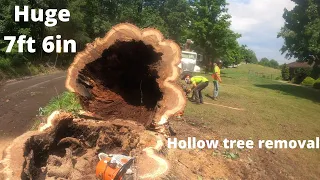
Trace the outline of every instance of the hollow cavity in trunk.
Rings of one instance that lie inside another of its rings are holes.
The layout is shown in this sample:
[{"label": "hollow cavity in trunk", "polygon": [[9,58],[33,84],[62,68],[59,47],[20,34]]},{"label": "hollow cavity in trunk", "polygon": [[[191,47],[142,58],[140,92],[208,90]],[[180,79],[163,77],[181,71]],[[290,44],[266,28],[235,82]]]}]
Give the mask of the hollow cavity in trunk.
[{"label": "hollow cavity in trunk", "polygon": [[86,96],[85,97],[81,96],[81,100],[83,107],[89,111],[94,112],[105,118],[128,119],[137,121],[145,125],[149,125],[151,122],[157,107],[157,102],[161,100],[163,96],[158,84],[157,79],[159,78],[158,69],[161,59],[161,53],[156,53],[151,45],[146,45],[141,41],[132,41],[128,42],[118,41],[103,52],[100,58],[86,65],[84,69],[80,73],[78,77],[78,82],[83,86]]}]

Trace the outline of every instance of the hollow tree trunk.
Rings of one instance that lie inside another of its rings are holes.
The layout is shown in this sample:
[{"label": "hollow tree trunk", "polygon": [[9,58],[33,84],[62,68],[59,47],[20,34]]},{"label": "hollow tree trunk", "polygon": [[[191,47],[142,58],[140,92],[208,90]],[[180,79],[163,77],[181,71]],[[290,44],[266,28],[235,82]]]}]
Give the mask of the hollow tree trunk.
[{"label": "hollow tree trunk", "polygon": [[83,52],[78,53],[68,71],[66,86],[69,90],[77,94],[83,108],[92,113],[86,118],[75,118],[72,114],[56,111],[49,116],[46,124],[42,125],[37,131],[30,131],[15,139],[9,147],[5,149],[4,159],[0,161],[0,179],[45,179],[49,178],[88,179],[95,179],[95,166],[99,160],[96,155],[101,152],[126,154],[134,156],[137,160],[136,166],[139,171],[139,179],[157,179],[167,171],[169,167],[166,161],[156,154],[163,148],[163,136],[159,133],[147,131],[147,127],[154,126],[158,132],[162,130],[170,117],[184,108],[186,102],[182,90],[175,82],[179,74],[177,66],[180,61],[180,47],[170,40],[165,40],[160,32],[155,29],[145,29],[141,30],[132,24],[119,24],[111,29],[104,38],[96,40],[87,46]]},{"label": "hollow tree trunk", "polygon": [[147,127],[153,124],[157,126],[165,124],[170,116],[184,108],[185,102],[185,98],[181,89],[175,82],[179,74],[178,66],[181,54],[179,46],[171,40],[165,40],[163,36],[158,30],[149,28],[141,30],[134,25],[125,23],[114,26],[102,39],[97,39],[92,43],[87,45],[86,49],[77,55],[69,69],[66,82],[66,86],[71,92],[75,92],[79,97],[83,107],[97,116],[103,117],[103,119],[124,119],[136,121]]}]

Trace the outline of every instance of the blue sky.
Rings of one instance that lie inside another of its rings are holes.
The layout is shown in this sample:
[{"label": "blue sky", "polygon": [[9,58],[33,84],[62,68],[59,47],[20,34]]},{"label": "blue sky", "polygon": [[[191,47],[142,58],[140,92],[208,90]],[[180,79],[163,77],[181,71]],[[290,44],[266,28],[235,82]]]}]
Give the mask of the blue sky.
[{"label": "blue sky", "polygon": [[295,4],[290,0],[226,0],[229,4],[228,9],[229,9],[229,13],[232,17],[232,24],[231,29],[243,35],[239,40],[239,44],[245,44],[251,49],[255,51],[258,58],[259,59],[266,57],[269,59],[273,59],[277,60],[280,64],[287,63],[295,60],[286,60],[283,54],[282,56],[280,51],[279,51],[283,44],[283,38],[277,38],[277,35],[284,23],[284,21],[282,17],[284,8],[291,10]]}]

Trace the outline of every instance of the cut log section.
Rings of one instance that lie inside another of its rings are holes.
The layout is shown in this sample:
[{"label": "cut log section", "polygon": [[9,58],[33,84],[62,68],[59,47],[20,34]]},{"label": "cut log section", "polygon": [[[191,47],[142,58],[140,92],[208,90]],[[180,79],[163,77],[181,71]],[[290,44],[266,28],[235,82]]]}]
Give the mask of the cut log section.
[{"label": "cut log section", "polygon": [[165,124],[170,116],[183,109],[186,103],[182,89],[175,82],[179,74],[179,70],[177,66],[180,61],[181,51],[178,45],[172,41],[164,39],[163,35],[158,30],[149,28],[141,30],[132,24],[124,23],[115,26],[108,32],[104,38],[99,38],[87,46],[83,52],[78,53],[68,71],[66,86],[70,91],[77,94],[84,109],[103,119],[111,120],[114,119],[121,119],[137,121],[147,127],[153,124],[157,126]]},{"label": "cut log section", "polygon": [[95,174],[95,170],[96,166],[99,161],[98,157],[98,153],[102,152],[110,154],[116,153],[129,155],[130,154],[136,155],[136,151],[138,156],[145,146],[138,146],[140,137],[144,137],[145,127],[132,121],[123,121],[121,120],[112,122],[83,119],[76,119],[70,114],[56,111],[48,118],[47,123],[40,127],[38,131],[30,131],[16,138],[10,146],[4,151],[4,159],[0,161],[0,179],[7,180],[30,179],[37,179],[41,180],[48,179],[96,179]]}]

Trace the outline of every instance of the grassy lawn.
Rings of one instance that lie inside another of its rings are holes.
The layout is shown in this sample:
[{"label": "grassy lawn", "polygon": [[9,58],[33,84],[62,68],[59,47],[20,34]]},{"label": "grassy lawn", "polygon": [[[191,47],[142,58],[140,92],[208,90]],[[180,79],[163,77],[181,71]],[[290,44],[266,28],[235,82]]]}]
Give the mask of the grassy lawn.
[{"label": "grassy lawn", "polygon": [[[265,78],[258,74],[252,72],[259,71],[264,74],[273,74],[273,77],[280,76],[280,70],[268,68],[257,65],[243,65],[237,68],[222,69],[222,81],[219,97],[218,101],[214,101],[209,98],[204,96],[204,102],[217,105],[206,104],[200,105],[196,105],[188,102],[185,111],[185,116],[186,122],[194,127],[193,131],[189,130],[188,133],[181,136],[191,136],[222,139],[226,138],[231,139],[239,139],[246,140],[251,139],[257,142],[257,140],[292,140],[309,139],[313,140],[320,135],[320,91],[306,87],[296,86]],[[231,175],[238,172],[242,178],[249,179],[260,179],[257,177],[246,178],[246,173],[255,174],[256,171],[251,168],[247,170],[241,169],[247,166],[244,162],[248,159],[253,160],[254,166],[264,170],[269,175],[273,173],[277,174],[272,179],[287,179],[290,175],[306,179],[316,179],[320,177],[319,170],[320,155],[318,149],[309,150],[307,149],[286,150],[282,149],[272,149],[272,156],[265,150],[256,148],[252,151],[239,152],[241,161],[231,163],[222,160],[221,164],[226,164],[228,170],[232,169],[230,173]],[[212,81],[204,91],[202,95],[208,94],[212,96],[213,86]],[[245,109],[242,111],[231,109],[226,107],[240,108]],[[288,176],[282,177],[281,172],[286,172]],[[222,159],[213,157],[213,161],[218,161]],[[211,79],[210,75],[201,74]],[[182,129],[177,125],[178,131]],[[310,173],[305,174],[306,170]]]},{"label": "grassy lawn", "polygon": [[[223,136],[248,139],[248,138],[261,139],[293,139],[314,138],[320,134],[320,122],[319,118],[320,112],[320,91],[303,87],[294,86],[258,76],[248,71],[260,72],[266,74],[273,74],[273,77],[280,76],[280,70],[249,64],[251,65],[243,65],[237,68],[225,69],[222,70],[222,76],[223,82],[220,87],[219,101],[214,101],[206,97],[203,101],[215,104],[246,109],[242,111],[233,110],[228,108],[211,105],[195,105],[189,102],[184,113],[188,119],[195,119],[195,122],[207,127]],[[211,82],[203,93],[212,95],[213,87]],[[209,75],[205,75],[210,79],[212,79]]]}]

